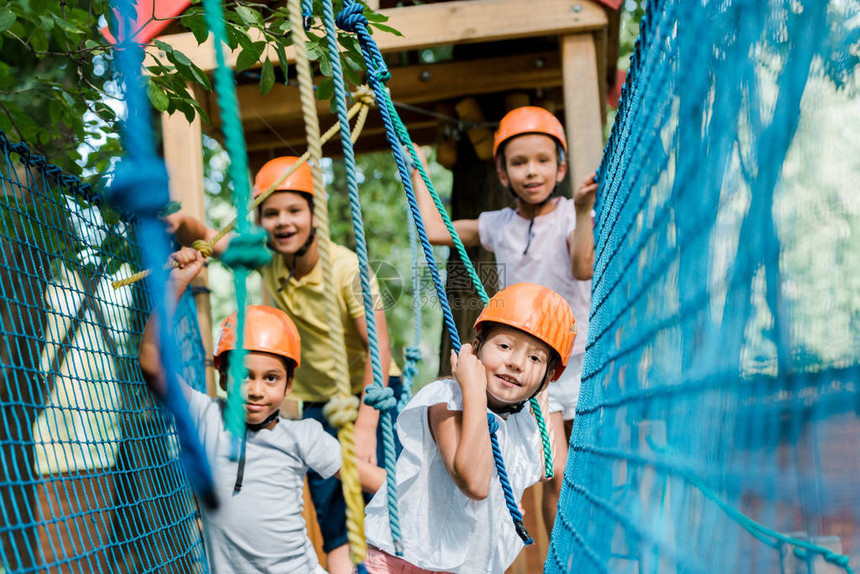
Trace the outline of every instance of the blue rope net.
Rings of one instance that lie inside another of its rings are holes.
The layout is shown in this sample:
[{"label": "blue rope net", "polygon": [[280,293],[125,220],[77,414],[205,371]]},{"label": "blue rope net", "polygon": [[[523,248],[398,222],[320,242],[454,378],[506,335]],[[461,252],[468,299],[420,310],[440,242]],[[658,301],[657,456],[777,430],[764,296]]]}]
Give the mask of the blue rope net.
[{"label": "blue rope net", "polygon": [[616,119],[600,170],[592,309],[582,387],[560,504],[545,569],[549,572],[850,572],[860,565],[860,306],[860,205],[857,200],[858,50],[860,5],[855,1],[722,1],[665,0],[649,2]]},{"label": "blue rope net", "polygon": [[[142,267],[130,215],[117,213],[101,203],[101,197],[74,177],[67,176],[20,144],[11,144],[0,131],[0,517],[0,572],[141,572],[166,569],[187,572],[206,572],[194,501],[179,459],[178,442],[171,418],[165,415],[142,382],[137,358],[140,336],[150,310],[150,284],[143,282],[115,291],[109,282]],[[176,313],[174,329],[185,367],[184,377],[191,385],[204,389],[203,354],[192,301],[187,296]]]}]

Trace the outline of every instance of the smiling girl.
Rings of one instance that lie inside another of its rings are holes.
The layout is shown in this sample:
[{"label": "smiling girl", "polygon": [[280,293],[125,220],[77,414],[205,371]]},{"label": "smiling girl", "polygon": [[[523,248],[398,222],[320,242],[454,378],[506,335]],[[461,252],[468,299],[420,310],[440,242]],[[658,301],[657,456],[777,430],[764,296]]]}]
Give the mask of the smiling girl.
[{"label": "smiling girl", "polygon": [[574,316],[566,300],[550,289],[530,283],[518,283],[496,293],[477,319],[475,340],[451,356],[453,379],[438,380],[422,388],[405,407],[398,419],[398,431],[403,447],[396,469],[400,524],[404,545],[402,558],[396,556],[388,518],[387,485],[383,485],[367,508],[365,531],[370,545],[365,563],[370,573],[456,572],[462,574],[504,572],[524,546],[513,524],[493,458],[488,420],[492,420],[515,500],[519,501],[525,488],[539,481],[543,470],[540,435],[533,417],[523,408],[527,401],[564,373],[576,335]]},{"label": "smiling girl", "polygon": [[[580,335],[570,357],[570,365],[563,378],[548,390],[551,429],[557,449],[554,461],[554,478],[543,487],[542,509],[547,532],[551,532],[562,486],[568,440],[578,398],[590,307],[593,258],[592,208],[597,187],[594,173],[590,174],[571,199],[558,195],[559,187],[567,172],[567,145],[563,127],[556,117],[546,109],[530,106],[513,109],[502,118],[494,138],[494,161],[499,181],[509,192],[514,201],[511,207],[481,213],[477,219],[458,219],[452,224],[466,247],[480,245],[495,255],[500,288],[524,281],[533,282],[553,289],[569,303],[580,324]],[[413,170],[413,180],[430,242],[437,245],[453,246],[453,242],[420,176]]]}]

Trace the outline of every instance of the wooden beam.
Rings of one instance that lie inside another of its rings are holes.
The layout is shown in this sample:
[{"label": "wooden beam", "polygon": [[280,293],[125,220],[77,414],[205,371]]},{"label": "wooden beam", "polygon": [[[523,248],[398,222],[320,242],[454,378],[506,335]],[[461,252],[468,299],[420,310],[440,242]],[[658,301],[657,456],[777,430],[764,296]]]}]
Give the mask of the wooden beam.
[{"label": "wooden beam", "polygon": [[[533,54],[468,61],[435,63],[393,69],[389,89],[395,102],[413,105],[418,105],[482,94],[524,89],[557,87],[562,85],[561,59],[557,52],[543,52]],[[237,87],[241,121],[247,132],[257,131],[288,123],[300,123],[302,119],[298,87],[278,84],[266,95],[261,95],[257,84],[248,84]],[[215,100],[215,93],[200,94],[211,119],[211,127],[216,128],[222,124]],[[317,102],[317,110],[323,130],[336,121],[328,101]]]},{"label": "wooden beam", "polygon": [[602,155],[603,140],[599,84],[603,79],[597,68],[595,41],[591,34],[562,36],[560,43],[563,75],[564,105],[569,154],[568,163],[571,174],[571,186],[578,186],[590,172],[598,167]]},{"label": "wooden beam", "polygon": [[[169,176],[170,195],[173,200],[181,202],[182,206],[181,211],[205,222],[202,137],[201,122],[199,114],[189,125],[183,114],[177,112],[172,115],[162,113],[162,123],[164,154]],[[195,296],[199,325],[207,360],[206,373],[207,393],[213,397],[218,396],[213,367],[207,362],[213,353],[212,326],[207,273],[204,268],[192,283],[192,287],[202,288]]]},{"label": "wooden beam", "polygon": [[[269,132],[256,132],[246,133],[248,154],[256,159],[250,162],[252,169],[259,166],[265,161],[279,155],[301,155],[306,149],[304,125],[294,124],[288,128],[278,131],[288,136],[274,136]],[[386,139],[384,127],[380,121],[374,121],[366,126],[354,147],[357,153],[384,150],[390,147]],[[408,126],[410,136],[414,142],[423,145],[434,143],[438,130],[438,124],[435,119],[427,118],[419,120],[403,120]],[[342,155],[342,148],[338,138],[327,143],[322,149],[326,157],[337,157]],[[256,163],[262,157],[263,162]]]},{"label": "wooden beam", "polygon": [[[387,9],[379,12],[389,17],[387,25],[399,31],[402,36],[376,30],[373,35],[382,53],[420,49],[437,46],[479,42],[491,42],[540,36],[566,35],[593,31],[607,26],[607,18],[603,9],[592,0],[533,0],[526,2],[519,0],[455,0],[455,1]],[[199,45],[191,32],[159,38],[182,52],[204,71],[212,71],[215,67],[215,57],[212,38]],[[234,67],[238,56],[238,50],[225,55],[228,66]],[[265,54],[274,64],[278,62],[277,54],[270,47]],[[295,59],[291,48],[287,50],[288,62]],[[252,40],[260,40],[259,33],[252,32]],[[157,49],[149,48],[147,53],[158,53]]]},{"label": "wooden beam", "polygon": [[606,79],[605,72],[607,68],[608,31],[605,28],[593,33],[596,50],[598,81],[600,109],[601,122],[605,125],[607,114],[607,97],[608,85]]}]

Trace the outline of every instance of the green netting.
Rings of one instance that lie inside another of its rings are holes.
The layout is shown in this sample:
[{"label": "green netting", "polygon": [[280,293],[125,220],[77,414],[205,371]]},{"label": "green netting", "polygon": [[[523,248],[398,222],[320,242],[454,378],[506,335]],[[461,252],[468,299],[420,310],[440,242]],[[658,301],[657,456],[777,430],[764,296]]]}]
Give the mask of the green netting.
[{"label": "green netting", "polygon": [[785,573],[850,571],[860,566],[860,182],[858,57],[860,53],[860,5],[854,0],[668,0],[650,2],[600,172],[592,309],[582,386],[560,504],[546,567],[547,572],[728,572]]},{"label": "green netting", "polygon": [[[128,217],[108,210],[93,191],[19,144],[11,144],[0,131],[0,412],[0,541],[1,572],[63,571],[84,572],[206,571],[202,543],[197,524],[197,510],[179,461],[175,431],[142,382],[137,357],[139,340],[149,312],[150,295],[145,281],[115,291],[109,283],[142,267]],[[176,326],[187,382],[204,389],[203,356],[192,300],[186,296],[176,316]]]}]

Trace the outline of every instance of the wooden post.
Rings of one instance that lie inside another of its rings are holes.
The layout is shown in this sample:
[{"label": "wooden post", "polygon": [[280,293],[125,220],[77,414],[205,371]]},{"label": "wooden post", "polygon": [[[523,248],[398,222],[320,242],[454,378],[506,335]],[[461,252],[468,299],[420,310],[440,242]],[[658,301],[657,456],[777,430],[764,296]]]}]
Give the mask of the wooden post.
[{"label": "wooden post", "polygon": [[[449,131],[451,124],[446,121],[440,121],[437,125],[437,129],[438,133],[436,151],[436,162],[449,170],[452,170],[457,161],[457,142]],[[456,110],[452,104],[443,102],[436,105],[436,113],[443,116],[452,117],[456,116]]]},{"label": "wooden post", "polygon": [[[164,154],[169,176],[170,195],[172,199],[181,203],[181,211],[200,220],[205,221],[202,136],[201,121],[198,115],[190,124],[181,113],[172,114],[162,113],[162,122]],[[213,349],[211,313],[207,273],[205,268],[192,283],[192,288],[201,288],[194,296],[197,309],[199,326],[207,359],[206,366],[206,377],[207,393],[211,396],[217,396],[217,390],[213,368],[210,361]]]},{"label": "wooden post", "polygon": [[596,46],[592,34],[563,35],[560,42],[565,108],[565,116],[568,144],[568,165],[571,176],[571,186],[578,186],[590,172],[598,167],[602,155],[603,141],[599,84],[601,77],[597,67]]}]

